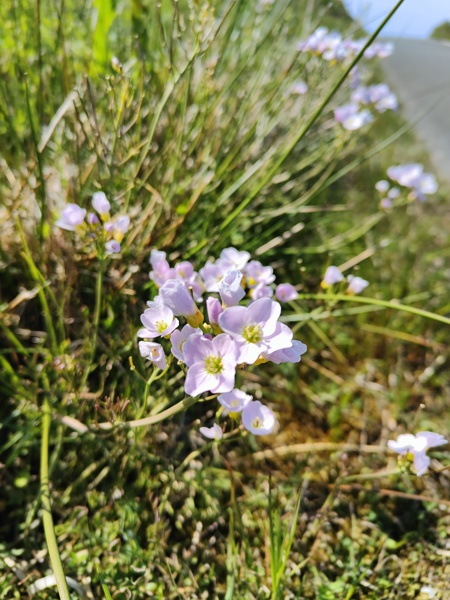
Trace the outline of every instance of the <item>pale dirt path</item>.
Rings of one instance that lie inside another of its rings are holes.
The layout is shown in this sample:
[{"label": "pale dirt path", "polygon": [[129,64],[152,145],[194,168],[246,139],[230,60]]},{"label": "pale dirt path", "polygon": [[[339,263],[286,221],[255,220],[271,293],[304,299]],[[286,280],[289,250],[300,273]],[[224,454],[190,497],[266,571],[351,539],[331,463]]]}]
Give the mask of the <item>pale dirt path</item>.
[{"label": "pale dirt path", "polygon": [[415,126],[415,130],[427,149],[437,173],[443,179],[450,183],[450,44],[431,40],[424,40],[393,38],[389,38],[395,45],[394,54],[383,61],[383,65],[388,81],[398,96],[404,117],[409,121],[417,117],[425,108],[429,108],[428,112]]}]

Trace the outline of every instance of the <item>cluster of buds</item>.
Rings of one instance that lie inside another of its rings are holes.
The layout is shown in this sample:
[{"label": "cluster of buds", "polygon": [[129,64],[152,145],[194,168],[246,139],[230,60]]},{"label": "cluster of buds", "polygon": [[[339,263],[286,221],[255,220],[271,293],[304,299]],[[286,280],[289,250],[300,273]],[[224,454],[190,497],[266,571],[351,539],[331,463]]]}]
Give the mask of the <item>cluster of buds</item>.
[{"label": "cluster of buds", "polygon": [[[197,272],[189,261],[180,262],[171,267],[164,252],[153,250],[150,257],[151,268],[150,277],[158,288],[158,295],[147,303],[148,307],[141,316],[143,328],[138,331],[140,354],[162,370],[166,368],[168,360],[163,344],[176,359],[186,373],[184,388],[187,395],[196,397],[206,392],[215,393],[226,414],[241,414],[244,428],[257,435],[272,433],[276,423],[275,416],[269,408],[236,387],[237,372],[246,366],[270,362],[277,364],[288,362],[298,363],[307,346],[294,338],[289,327],[279,321],[282,305],[273,299],[275,276],[271,267],[264,266],[258,261],[251,261],[249,253],[227,247],[216,261],[209,261]],[[291,284],[279,284],[275,290],[275,296],[281,303],[293,300],[299,295]],[[202,430],[207,437],[217,438],[221,436],[220,426]],[[153,340],[161,338],[162,344]]]},{"label": "cluster of buds", "polygon": [[361,293],[369,284],[369,282],[358,276],[348,275],[346,279],[337,266],[329,266],[326,270],[320,285],[324,289],[330,288],[334,285],[346,281],[348,285],[346,290],[346,294],[353,295]]},{"label": "cluster of buds", "polygon": [[427,196],[436,193],[438,186],[435,176],[432,174],[423,172],[423,165],[415,163],[410,163],[404,165],[392,166],[387,169],[387,174],[390,180],[380,180],[375,185],[376,190],[384,196],[380,201],[381,208],[386,209],[392,208],[396,199],[402,196],[402,189],[392,184],[392,182],[396,183],[406,190],[406,194],[407,200],[414,201],[414,200],[425,201]]},{"label": "cluster of buds", "polygon": [[[297,49],[301,52],[309,52],[318,56],[331,63],[342,62],[357,55],[366,43],[367,39],[342,39],[341,33],[334,31],[329,32],[326,27],[319,27],[305,40],[298,42]],[[393,50],[393,45],[389,43],[374,43],[364,51],[364,57],[368,59],[379,58],[385,58],[391,54]]]},{"label": "cluster of buds", "polygon": [[82,235],[87,235],[97,243],[103,246],[103,251],[108,255],[120,253],[121,247],[121,242],[124,236],[128,231],[130,223],[130,218],[126,215],[118,215],[113,218],[110,215],[111,205],[103,191],[93,193],[92,202],[92,207],[97,212],[90,212],[74,203],[70,203],[65,206],[59,218],[56,222],[57,226],[69,231],[76,231]]}]

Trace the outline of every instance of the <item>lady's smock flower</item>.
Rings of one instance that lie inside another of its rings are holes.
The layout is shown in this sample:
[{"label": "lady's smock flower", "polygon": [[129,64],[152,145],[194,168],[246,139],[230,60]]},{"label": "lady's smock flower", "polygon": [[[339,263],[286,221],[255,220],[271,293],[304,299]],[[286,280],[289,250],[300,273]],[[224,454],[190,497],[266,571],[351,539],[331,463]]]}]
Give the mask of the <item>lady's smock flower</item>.
[{"label": "lady's smock flower", "polygon": [[223,438],[223,434],[222,430],[218,424],[214,423],[212,427],[210,428],[204,427],[200,427],[199,430],[201,434],[205,437],[209,439],[215,440],[219,440]]},{"label": "lady's smock flower", "polygon": [[235,413],[239,413],[243,410],[247,403],[251,401],[253,397],[238,389],[233,389],[232,391],[224,393],[219,395],[217,399],[224,408],[224,414]]},{"label": "lady's smock flower", "polygon": [[242,421],[246,429],[255,435],[266,435],[272,433],[276,425],[276,418],[273,412],[259,401],[250,401],[245,406],[242,412]]},{"label": "lady's smock flower", "polygon": [[430,462],[430,458],[426,455],[426,451],[431,448],[447,444],[447,440],[440,434],[427,431],[419,432],[415,435],[411,434],[402,434],[397,437],[397,440],[392,440],[388,441],[388,447],[395,452],[401,455],[410,455],[413,461],[414,467],[417,475],[421,476],[427,472]]},{"label": "lady's smock flower", "polygon": [[[261,353],[268,351],[270,352],[291,346],[292,333],[289,329],[277,329],[278,321],[281,311],[281,305],[268,298],[262,298],[252,302],[248,307],[236,306],[227,308],[219,317],[219,325],[223,331],[231,335],[235,341],[239,351],[238,361],[250,364],[256,362]],[[285,331],[289,330],[289,334]]]},{"label": "lady's smock flower", "polygon": [[278,285],[275,292],[276,298],[281,302],[287,302],[292,301],[298,298],[298,294],[293,285],[288,283],[284,283]]},{"label": "lady's smock flower", "polygon": [[178,327],[179,321],[174,316],[173,312],[170,308],[159,303],[154,302],[153,306],[146,309],[140,318],[144,328],[139,330],[138,337],[147,338],[153,338],[161,336],[166,336],[173,332]]},{"label": "lady's smock flower", "polygon": [[206,391],[214,393],[230,392],[234,387],[238,350],[233,339],[228,334],[221,334],[210,340],[205,335],[195,334],[186,339],[183,349],[185,361],[189,368],[185,382],[185,393],[194,397]]},{"label": "lady's smock flower", "polygon": [[166,369],[167,362],[166,357],[164,351],[162,347],[159,343],[149,342],[140,341],[138,345],[141,356],[148,359],[149,361],[153,363],[162,370]]},{"label": "lady's smock flower", "polygon": [[59,219],[54,223],[59,227],[69,231],[75,231],[75,227],[82,225],[86,214],[86,210],[77,205],[73,203],[68,203],[64,208]]}]

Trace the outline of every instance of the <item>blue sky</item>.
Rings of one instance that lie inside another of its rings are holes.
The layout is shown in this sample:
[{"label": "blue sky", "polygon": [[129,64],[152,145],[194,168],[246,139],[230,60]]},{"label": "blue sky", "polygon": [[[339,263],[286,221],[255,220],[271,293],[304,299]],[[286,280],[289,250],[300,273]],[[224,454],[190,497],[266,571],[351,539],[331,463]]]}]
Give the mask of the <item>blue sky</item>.
[{"label": "blue sky", "polygon": [[[427,38],[435,26],[447,20],[450,21],[450,0],[404,0],[403,4],[383,31],[382,35],[390,36]],[[344,0],[345,5],[353,17],[358,19],[368,32],[372,32],[384,17],[396,4],[396,0]]]}]

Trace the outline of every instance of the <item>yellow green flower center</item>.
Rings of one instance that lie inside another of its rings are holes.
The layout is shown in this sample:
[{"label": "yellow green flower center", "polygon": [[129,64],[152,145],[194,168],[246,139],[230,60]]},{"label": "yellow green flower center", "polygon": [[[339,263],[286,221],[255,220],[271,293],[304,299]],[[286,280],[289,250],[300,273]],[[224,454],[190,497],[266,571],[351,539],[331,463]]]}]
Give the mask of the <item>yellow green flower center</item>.
[{"label": "yellow green flower center", "polygon": [[247,342],[252,343],[259,343],[262,339],[262,334],[261,327],[255,323],[251,325],[247,325],[243,330],[243,336]]},{"label": "yellow green flower center", "polygon": [[205,368],[208,374],[215,375],[220,374],[223,370],[223,365],[222,358],[218,356],[208,356],[205,360]]},{"label": "yellow green flower center", "polygon": [[155,322],[155,327],[158,332],[161,333],[165,331],[167,329],[168,325],[165,321],[161,320]]}]

